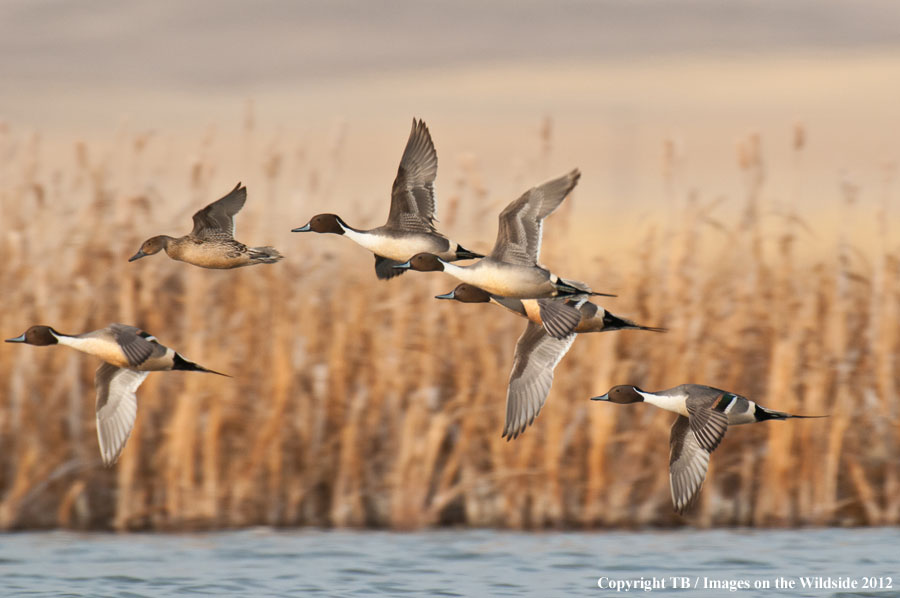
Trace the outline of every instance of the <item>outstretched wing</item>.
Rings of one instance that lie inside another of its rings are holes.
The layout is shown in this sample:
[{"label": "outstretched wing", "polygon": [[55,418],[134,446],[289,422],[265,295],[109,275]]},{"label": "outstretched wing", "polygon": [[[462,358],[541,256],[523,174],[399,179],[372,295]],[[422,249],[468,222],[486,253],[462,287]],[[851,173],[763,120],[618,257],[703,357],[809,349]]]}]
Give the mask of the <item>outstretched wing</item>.
[{"label": "outstretched wing", "polygon": [[689,418],[679,415],[671,429],[670,442],[670,489],[675,510],[680,514],[693,502],[703,483],[708,467],[710,452],[701,445],[691,428]]},{"label": "outstretched wing", "polygon": [[506,408],[506,419],[503,436],[509,439],[515,438],[531,424],[540,411],[549,393],[553,380],[555,368],[574,342],[576,335],[572,334],[562,339],[553,338],[539,325],[529,321],[525,330],[517,342],[513,366],[509,380]]},{"label": "outstretched wing", "polygon": [[228,194],[195,213],[193,217],[194,226],[191,235],[200,238],[223,238],[234,239],[234,218],[244,205],[247,195],[246,187],[239,184]]},{"label": "outstretched wing", "polygon": [[414,232],[435,233],[434,223],[436,208],[436,202],[434,194],[434,182],[437,172],[437,155],[428,129],[424,121],[413,119],[411,132],[399,166],[397,175],[393,183],[391,205],[386,226],[393,229]]},{"label": "outstretched wing", "polygon": [[542,236],[542,221],[555,210],[576,185],[580,177],[580,172],[576,169],[566,175],[529,190],[506,207],[500,214],[498,235],[490,257],[507,263],[527,266],[536,265],[539,259]]},{"label": "outstretched wing", "polygon": [[98,438],[102,460],[108,466],[115,463],[131,432],[135,421],[137,408],[136,391],[149,372],[120,368],[104,362],[95,373],[96,400],[96,419]]}]

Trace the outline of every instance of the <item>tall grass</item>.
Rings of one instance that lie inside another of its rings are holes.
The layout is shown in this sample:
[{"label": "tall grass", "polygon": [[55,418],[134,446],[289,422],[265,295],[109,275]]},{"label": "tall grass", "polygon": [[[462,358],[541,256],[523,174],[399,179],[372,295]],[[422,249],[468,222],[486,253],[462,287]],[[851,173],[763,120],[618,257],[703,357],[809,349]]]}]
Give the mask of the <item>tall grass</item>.
[{"label": "tall grass", "polygon": [[[0,331],[8,338],[39,322],[76,334],[117,321],[138,325],[202,365],[234,375],[234,379],[180,372],[151,374],[141,389],[135,429],[116,467],[103,469],[96,444],[92,383],[96,360],[70,350],[0,345],[0,529],[51,527],[138,529],[216,528],[253,525],[380,526],[404,529],[446,524],[519,528],[669,525],[875,525],[900,523],[900,478],[897,358],[900,353],[900,257],[891,239],[889,205],[895,198],[893,170],[886,169],[873,211],[849,182],[836,195],[845,221],[872,228],[878,243],[874,259],[859,254],[850,238],[835,238],[828,253],[811,259],[796,256],[795,246],[816,224],[801,202],[805,131],[795,131],[792,165],[766,165],[759,137],[742,142],[735,168],[742,176],[742,214],[723,218],[714,203],[682,188],[676,144],[666,143],[661,199],[669,204],[669,218],[638,231],[625,259],[602,262],[603,286],[623,299],[609,309],[645,324],[671,328],[666,336],[631,331],[581,336],[560,365],[548,403],[533,427],[513,443],[501,438],[506,382],[522,321],[489,306],[449,304],[431,299],[455,284],[447,276],[410,273],[386,284],[375,280],[369,255],[344,239],[287,233],[317,211],[352,212],[362,224],[377,222],[387,210],[387,187],[374,205],[334,204],[335,178],[354,174],[341,160],[342,131],[325,150],[263,138],[249,110],[238,156],[224,155],[214,130],[196,144],[191,161],[178,160],[165,141],[148,134],[121,133],[111,143],[78,143],[69,154],[49,159],[41,137],[0,130],[2,232]],[[712,384],[749,396],[774,409],[832,417],[734,428],[714,455],[699,504],[685,519],[672,513],[667,477],[669,414],[643,406],[621,407],[586,400],[621,382],[656,390],[685,382]],[[190,214],[233,186],[221,163],[237,163],[251,196],[236,225],[240,241],[276,245],[288,258],[278,264],[222,272],[199,269],[158,256],[130,264],[126,260],[146,236],[189,231]],[[490,249],[498,211],[513,197],[498,197],[473,159],[454,180],[442,155],[441,228],[468,247]],[[579,209],[577,199],[548,222],[543,259],[561,273],[597,259],[598,241],[565,235]],[[766,171],[790,168],[796,177],[776,219],[766,193]],[[552,152],[552,122],[546,121],[534,143],[540,157]]]}]

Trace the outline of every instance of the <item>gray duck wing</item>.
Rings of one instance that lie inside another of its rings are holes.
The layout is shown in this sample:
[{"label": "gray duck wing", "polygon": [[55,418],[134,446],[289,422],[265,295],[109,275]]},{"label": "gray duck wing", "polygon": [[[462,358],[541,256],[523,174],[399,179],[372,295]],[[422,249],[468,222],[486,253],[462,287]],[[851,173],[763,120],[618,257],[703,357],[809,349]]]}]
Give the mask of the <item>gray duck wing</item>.
[{"label": "gray duck wing", "polygon": [[574,342],[576,335],[572,334],[562,339],[553,338],[539,325],[529,321],[525,330],[517,342],[513,366],[509,380],[506,408],[506,418],[503,436],[509,439],[515,438],[531,424],[540,411],[549,393],[553,380],[555,368]]},{"label": "gray duck wing", "polygon": [[529,190],[508,205],[499,216],[498,235],[490,258],[512,264],[530,266],[536,265],[540,256],[543,220],[555,210],[576,185],[580,177],[580,172],[576,169],[566,175]]},{"label": "gray duck wing", "polygon": [[128,360],[129,364],[136,367],[146,362],[149,358],[165,352],[165,348],[158,343],[155,337],[135,327],[121,324],[110,324],[109,329]]},{"label": "gray duck wing", "polygon": [[235,230],[234,217],[242,209],[247,197],[247,189],[239,183],[236,187],[228,194],[195,213],[193,217],[194,226],[191,235],[201,239],[233,239]]},{"label": "gray duck wing", "polygon": [[436,201],[434,191],[434,183],[437,172],[437,155],[428,129],[423,121],[413,119],[412,129],[393,184],[390,210],[387,222],[385,226],[390,229],[410,232],[435,233],[434,223],[436,210]]},{"label": "gray duck wing", "polygon": [[717,447],[724,437],[728,426],[728,417],[720,407],[722,402],[718,400],[720,394],[712,397],[704,396],[697,397],[689,396],[686,401],[686,406],[689,416],[690,427],[702,447],[711,452]]},{"label": "gray duck wing", "polygon": [[700,489],[707,473],[710,451],[703,447],[697,438],[690,425],[689,418],[679,415],[671,429],[670,442],[670,461],[669,465],[670,483],[670,489],[675,510],[680,514],[692,503]]},{"label": "gray duck wing", "polygon": [[581,320],[582,313],[576,306],[565,300],[555,299],[538,299],[541,320],[546,331],[552,336],[558,339],[563,339],[574,332]]},{"label": "gray duck wing", "polygon": [[123,449],[134,425],[137,409],[136,391],[149,373],[116,367],[108,363],[103,363],[95,373],[96,400],[96,423],[101,456],[105,465],[110,466],[115,462]]}]

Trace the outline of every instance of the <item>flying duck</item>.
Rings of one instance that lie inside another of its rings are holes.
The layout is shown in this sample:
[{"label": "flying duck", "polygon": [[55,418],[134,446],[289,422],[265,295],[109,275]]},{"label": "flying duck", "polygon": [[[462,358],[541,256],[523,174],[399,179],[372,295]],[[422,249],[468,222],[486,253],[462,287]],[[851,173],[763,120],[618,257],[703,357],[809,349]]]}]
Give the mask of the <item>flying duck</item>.
[{"label": "flying duck", "polygon": [[542,237],[543,220],[555,210],[576,185],[581,175],[576,168],[568,174],[533,188],[511,203],[500,213],[498,234],[491,254],[469,266],[457,266],[432,253],[419,253],[396,268],[423,271],[442,271],[497,296],[524,299],[548,298],[564,296],[610,295],[595,293],[582,283],[563,279],[538,264]]},{"label": "flying duck", "polygon": [[283,256],[272,247],[249,247],[234,239],[235,216],[241,209],[246,201],[247,193],[246,187],[239,184],[228,194],[195,213],[193,217],[194,227],[188,235],[176,238],[165,235],[154,236],[144,241],[137,253],[130,258],[129,262],[157,253],[163,249],[170,258],[206,268],[217,269],[229,269],[258,264],[270,264],[281,260]]},{"label": "flying duck", "polygon": [[327,213],[314,216],[307,224],[291,230],[297,232],[329,233],[343,235],[375,254],[375,269],[377,277],[384,280],[402,274],[405,270],[394,268],[416,254],[426,252],[436,254],[446,261],[480,258],[481,254],[470,251],[439,233],[435,227],[436,200],[434,192],[434,183],[437,172],[437,155],[428,129],[424,121],[413,119],[411,131],[392,187],[390,211],[385,225],[369,230],[357,229],[350,226],[339,216]]},{"label": "flying duck", "polygon": [[493,303],[530,320],[516,344],[513,366],[509,379],[506,406],[506,420],[502,436],[510,440],[523,433],[538,415],[548,396],[553,380],[555,368],[568,351],[575,339],[575,333],[584,333],[631,329],[665,332],[664,328],[647,327],[619,317],[592,303],[584,300],[569,300],[565,302],[574,308],[579,317],[573,331],[560,338],[553,335],[542,320],[538,303],[554,300],[514,299],[494,296],[472,285],[461,283],[453,291],[435,298],[453,300],[465,303]]},{"label": "flying duck", "polygon": [[691,504],[697,495],[706,475],[710,454],[721,442],[729,426],[753,423],[769,420],[783,420],[791,418],[816,418],[825,416],[796,415],[765,408],[740,395],[708,386],[693,384],[683,384],[670,389],[654,392],[646,392],[635,386],[623,385],[615,386],[605,394],[591,399],[621,404],[645,402],[678,414],[670,432],[670,488],[675,511],[681,514]]},{"label": "flying duck", "polygon": [[105,361],[95,372],[97,432],[102,460],[107,467],[115,463],[129,436],[134,424],[137,408],[136,391],[150,371],[173,370],[199,371],[228,376],[189,361],[173,350],[160,344],[155,337],[135,327],[114,323],[105,328],[77,335],[63,334],[48,326],[38,325],[30,327],[25,333],[6,342],[43,346],[59,344],[96,356]]}]

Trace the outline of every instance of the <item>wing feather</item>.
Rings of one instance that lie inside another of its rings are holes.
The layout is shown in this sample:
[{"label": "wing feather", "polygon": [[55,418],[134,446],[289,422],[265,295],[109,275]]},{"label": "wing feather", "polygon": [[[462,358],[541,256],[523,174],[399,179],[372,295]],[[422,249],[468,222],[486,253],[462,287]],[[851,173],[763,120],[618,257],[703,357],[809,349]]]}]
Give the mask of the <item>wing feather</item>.
[{"label": "wing feather", "polygon": [[96,419],[99,445],[102,459],[105,465],[110,466],[117,460],[133,428],[137,411],[136,391],[149,372],[120,368],[104,362],[95,373],[96,400]]},{"label": "wing feather", "polygon": [[516,438],[534,421],[546,400],[552,385],[555,368],[574,342],[576,335],[572,334],[562,339],[553,338],[538,324],[529,321],[516,346],[513,368],[510,375],[507,395],[506,418],[503,436],[509,439]]},{"label": "wing feather", "polygon": [[412,129],[393,184],[390,210],[386,226],[393,229],[412,232],[436,233],[434,225],[436,210],[436,202],[434,190],[434,183],[437,172],[437,155],[428,129],[424,121],[413,119]]},{"label": "wing feather", "polygon": [[499,221],[498,235],[490,257],[497,260],[512,264],[532,266],[538,263],[541,245],[543,220],[555,210],[576,185],[580,177],[580,172],[576,168],[568,174],[528,190],[520,197],[508,205],[500,214]]},{"label": "wing feather", "polygon": [[194,226],[191,235],[203,239],[233,239],[235,230],[234,217],[242,209],[247,197],[247,189],[239,183],[236,187],[228,194],[195,213],[193,217]]}]

